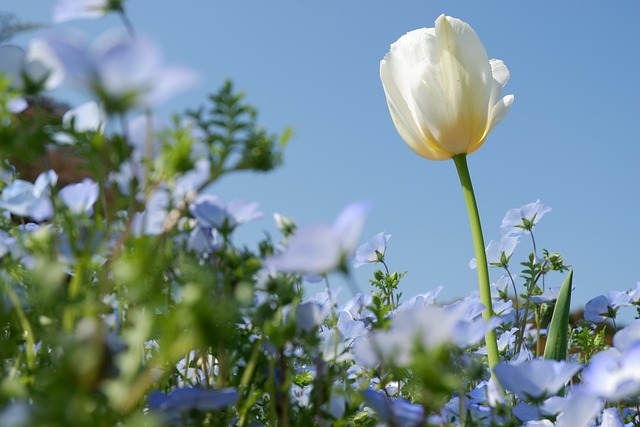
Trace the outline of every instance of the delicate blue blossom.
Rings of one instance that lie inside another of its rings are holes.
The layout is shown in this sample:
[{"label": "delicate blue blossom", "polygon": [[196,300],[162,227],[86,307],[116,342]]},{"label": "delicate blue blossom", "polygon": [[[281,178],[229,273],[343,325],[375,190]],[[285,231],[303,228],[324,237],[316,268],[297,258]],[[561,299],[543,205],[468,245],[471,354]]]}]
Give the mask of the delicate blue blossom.
[{"label": "delicate blue blossom", "polygon": [[517,364],[502,362],[497,364],[494,368],[494,372],[501,386],[523,400],[540,400],[546,397],[556,394],[566,384],[568,380],[582,368],[580,364],[561,361],[543,360],[531,360],[533,361]]},{"label": "delicate blue blossom", "polygon": [[0,258],[4,257],[11,249],[15,242],[15,238],[11,237],[8,233],[3,230],[0,230]]},{"label": "delicate blue blossom", "polygon": [[104,17],[109,10],[110,0],[58,0],[53,9],[52,17],[54,23],[60,23],[73,20],[82,19],[96,19]]},{"label": "delicate blue blossom", "polygon": [[616,349],[623,352],[635,346],[636,345],[640,345],[640,320],[636,319],[622,329],[616,332],[613,338],[613,344]]},{"label": "delicate blue blossom", "polygon": [[598,323],[603,322],[607,319],[615,319],[618,311],[620,307],[630,305],[630,297],[627,292],[610,291],[605,295],[600,295],[588,301],[585,306],[584,318],[587,320]]},{"label": "delicate blue blossom", "polygon": [[602,417],[602,422],[599,427],[625,427],[624,423],[617,408],[607,408],[603,410]]},{"label": "delicate blue blossom", "polygon": [[505,237],[529,232],[540,220],[547,213],[551,211],[551,208],[543,204],[538,199],[536,202],[524,205],[519,208],[513,208],[508,210],[502,221],[500,228],[501,237]]},{"label": "delicate blue blossom", "polygon": [[88,178],[79,183],[67,185],[59,191],[59,196],[63,204],[74,214],[78,215],[82,213],[92,214],[93,206],[98,199],[99,191],[98,184],[92,180]]},{"label": "delicate blue blossom", "polygon": [[221,231],[224,230],[232,229],[241,224],[261,218],[263,214],[258,208],[258,204],[254,202],[248,202],[241,200],[234,200],[225,205],[217,196],[207,194],[202,194],[195,199],[189,206],[190,211],[202,226],[214,227]]},{"label": "delicate blue blossom", "polygon": [[3,189],[0,199],[0,208],[4,209],[17,216],[30,217],[37,221],[41,221],[49,219],[53,214],[53,207],[50,198],[50,189],[57,183],[57,175],[54,171],[50,170],[39,175],[33,184],[29,182],[21,180],[16,180]]},{"label": "delicate blue blossom", "polygon": [[354,344],[354,355],[356,362],[365,367],[374,368],[381,363],[389,363],[399,367],[408,367],[412,362],[416,343],[424,349],[433,349],[448,344],[463,348],[475,344],[484,338],[487,331],[496,327],[500,322],[498,318],[494,318],[487,322],[481,316],[483,306],[471,300],[467,300],[444,307],[429,305],[411,310],[400,310],[392,319],[388,330],[377,331],[368,336],[358,339]]},{"label": "delicate blue blossom", "polygon": [[153,410],[157,410],[163,412],[171,419],[177,419],[193,410],[205,412],[219,410],[234,404],[238,397],[238,392],[232,388],[228,388],[217,390],[210,390],[197,387],[191,388],[182,388],[176,389],[167,394],[162,393],[158,391],[153,391],[149,397],[149,407]]},{"label": "delicate blue blossom", "polygon": [[366,400],[375,410],[382,421],[389,425],[400,427],[418,426],[424,424],[425,410],[421,405],[411,403],[404,399],[400,398],[391,399],[386,396],[384,392],[377,390],[367,389],[362,392]]},{"label": "delicate blue blossom", "polygon": [[582,388],[588,393],[607,400],[615,401],[639,395],[640,391],[640,349],[640,342],[622,351],[614,347],[597,353],[591,358],[590,362],[585,368],[582,374]]},{"label": "delicate blue blossom", "polygon": [[549,288],[545,290],[542,294],[529,297],[529,301],[536,303],[549,303],[557,300],[559,293],[561,288],[557,287],[555,288]]},{"label": "delicate blue blossom", "polygon": [[133,235],[138,236],[142,234],[155,235],[161,234],[164,230],[164,226],[168,213],[169,197],[166,191],[162,190],[155,190],[150,196],[147,201],[146,206],[144,211],[135,213],[132,225],[132,231]]},{"label": "delicate blue blossom", "polygon": [[12,87],[28,91],[52,90],[58,87],[62,82],[64,78],[64,69],[61,63],[43,39],[35,38],[30,41],[26,52],[16,46],[10,45],[4,45],[0,46],[0,71],[5,75],[12,79]]},{"label": "delicate blue blossom", "polygon": [[77,132],[102,132],[105,125],[105,118],[104,113],[99,105],[94,101],[89,101],[68,111],[63,116],[63,125],[67,130],[72,128]]},{"label": "delicate blue blossom", "polygon": [[310,332],[320,325],[324,319],[322,312],[322,306],[312,299],[301,302],[295,309],[295,317],[299,328],[303,331]]},{"label": "delicate blue blossom", "polygon": [[[498,267],[508,267],[508,262],[512,254],[519,242],[519,237],[503,237],[500,242],[495,240],[491,240],[486,248],[486,252],[487,262],[489,266]],[[477,261],[474,257],[469,263],[469,267],[474,270],[477,266]]]},{"label": "delicate blue blossom", "polygon": [[319,225],[299,229],[292,236],[284,251],[269,258],[265,261],[265,265],[273,271],[289,273],[295,272],[304,273],[323,274],[342,266],[346,258],[351,255],[359,239],[369,207],[367,203],[353,203],[341,212],[333,226]]},{"label": "delicate blue blossom", "polygon": [[356,250],[353,267],[356,268],[366,264],[380,262],[384,257],[388,241],[391,237],[391,235],[382,232],[377,234],[370,240],[362,245]]},{"label": "delicate blue blossom", "polygon": [[439,294],[444,288],[441,284],[434,289],[425,293],[419,294],[412,297],[399,305],[397,311],[412,310],[423,308],[429,305],[434,304],[436,299]]},{"label": "delicate blue blossom", "polygon": [[187,249],[201,255],[206,255],[217,249],[222,241],[217,230],[210,227],[204,227],[196,225],[189,235],[187,241]]},{"label": "delicate blue blossom", "polygon": [[192,86],[199,80],[197,74],[187,68],[175,66],[168,66],[163,63],[161,51],[156,44],[149,39],[139,35],[133,38],[121,31],[111,31],[104,34],[89,47],[78,33],[62,32],[48,35],[45,40],[65,68],[66,82],[71,85],[81,87],[93,92],[101,98],[108,112],[121,112],[134,107],[150,107],[160,104],[179,92]]}]

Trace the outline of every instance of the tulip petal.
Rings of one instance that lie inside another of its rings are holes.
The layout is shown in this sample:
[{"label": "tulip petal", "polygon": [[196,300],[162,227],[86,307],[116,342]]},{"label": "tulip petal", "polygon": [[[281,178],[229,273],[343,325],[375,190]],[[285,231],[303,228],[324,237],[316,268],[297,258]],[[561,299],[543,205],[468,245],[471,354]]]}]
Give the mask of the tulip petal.
[{"label": "tulip petal", "polygon": [[416,75],[415,68],[420,67],[425,58],[434,52],[435,38],[435,32],[433,28],[422,28],[408,33],[392,44],[390,50],[380,63],[380,75],[392,119],[401,137],[412,150],[423,157],[433,160],[443,160],[452,157],[445,151],[441,150],[433,136],[425,126],[420,126],[423,122],[423,113],[416,108],[412,87]]},{"label": "tulip petal", "polygon": [[506,66],[502,60],[492,59],[488,62],[490,62],[492,73],[493,78],[503,87],[505,87],[510,77],[510,74]]},{"label": "tulip petal", "polygon": [[413,151],[426,158],[434,160],[451,159],[455,154],[471,153],[480,147],[493,127],[501,121],[509,110],[514,96],[507,96],[500,100],[501,92],[509,79],[509,72],[502,60],[489,60],[485,49],[474,30],[466,22],[442,15],[436,20],[435,28],[423,28],[409,32],[392,44],[390,50],[380,63],[380,74],[388,106],[395,126],[402,138]]},{"label": "tulip petal", "polygon": [[452,154],[466,153],[468,148],[485,137],[491,88],[487,83],[492,80],[490,64],[484,47],[471,27],[462,21],[441,15],[436,22],[436,51],[433,57],[434,62],[428,64],[421,76],[421,86],[415,90],[421,90],[422,96],[414,96],[415,101],[423,115],[428,127],[441,147]]}]

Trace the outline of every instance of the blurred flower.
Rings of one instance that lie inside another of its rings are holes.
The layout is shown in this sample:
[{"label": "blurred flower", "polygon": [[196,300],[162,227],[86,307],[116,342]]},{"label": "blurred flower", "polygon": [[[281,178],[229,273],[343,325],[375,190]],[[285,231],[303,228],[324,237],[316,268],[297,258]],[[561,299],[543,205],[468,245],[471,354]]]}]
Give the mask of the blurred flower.
[{"label": "blurred flower", "polygon": [[366,402],[374,408],[382,421],[389,425],[400,427],[409,426],[418,426],[424,424],[425,410],[421,405],[411,403],[404,399],[400,398],[391,399],[387,397],[385,393],[379,390],[366,389],[362,392]]},{"label": "blurred flower", "polygon": [[286,216],[276,212],[276,213],[272,214],[277,227],[283,234],[286,237],[290,236],[296,230],[296,226],[292,219]]},{"label": "blurred flower", "polygon": [[614,347],[620,351],[625,351],[630,348],[640,343],[640,320],[636,319],[628,325],[622,329],[616,332],[613,338],[613,343]]},{"label": "blurred flower", "polygon": [[412,310],[425,307],[429,305],[434,304],[436,299],[439,294],[444,288],[441,284],[434,289],[425,293],[419,294],[414,296],[408,300],[400,304],[397,311]]},{"label": "blurred flower", "polygon": [[519,208],[513,208],[508,210],[500,226],[500,232],[503,238],[504,237],[530,232],[540,219],[547,213],[551,211],[551,208],[543,204],[538,199],[536,202],[524,205]]},{"label": "blurred flower", "polygon": [[600,400],[591,396],[576,392],[573,392],[563,400],[559,408],[558,415],[555,424],[556,427],[588,427],[592,426],[593,420],[603,407],[603,402]]},{"label": "blurred flower", "polygon": [[100,132],[104,129],[105,121],[104,114],[98,104],[92,100],[81,105],[66,112],[63,116],[63,126],[68,129],[73,128],[77,132]]},{"label": "blurred flower", "polygon": [[169,197],[166,191],[160,190],[155,190],[149,197],[146,203],[145,210],[141,212],[135,212],[132,224],[132,234],[139,237],[142,233],[149,235],[157,235],[162,233],[164,228],[164,223],[168,214]]},{"label": "blurred flower", "polygon": [[632,303],[636,303],[640,302],[640,282],[638,282],[635,289],[630,289],[626,292],[629,294],[630,302]]},{"label": "blurred flower", "polygon": [[163,63],[161,51],[154,42],[141,36],[131,37],[119,31],[112,31],[104,34],[89,47],[83,37],[71,32],[51,34],[45,39],[48,45],[65,68],[67,83],[85,88],[98,96],[104,105],[106,111],[110,113],[120,113],[136,107],[148,108],[160,104],[175,94],[195,84],[199,78],[196,73],[184,67],[168,66]]},{"label": "blurred flower", "polygon": [[6,232],[4,230],[0,230],[0,258],[5,256],[11,249],[15,243],[16,239],[12,237]]},{"label": "blurred flower", "polygon": [[36,38],[30,41],[26,52],[16,46],[10,45],[4,45],[0,46],[0,71],[12,79],[12,86],[30,93],[36,93],[42,90],[53,90],[61,84],[64,78],[64,67],[50,48],[44,39]]},{"label": "blurred flower", "polygon": [[254,202],[248,202],[241,200],[234,200],[225,205],[217,196],[207,194],[200,195],[190,204],[189,209],[192,214],[203,226],[214,227],[221,231],[225,229],[233,229],[238,225],[258,219],[262,217],[263,213],[258,210],[258,204]]},{"label": "blurred flower", "polygon": [[386,250],[386,247],[391,235],[382,232],[377,234],[369,241],[359,247],[356,251],[353,267],[356,268],[368,263],[374,263],[382,261]]},{"label": "blurred flower", "polygon": [[217,390],[206,389],[195,387],[191,388],[182,388],[176,389],[167,394],[162,393],[158,391],[153,391],[149,397],[149,407],[153,410],[157,410],[164,413],[172,419],[186,415],[193,410],[205,412],[218,410],[234,404],[238,397],[238,392],[232,388],[228,388]]},{"label": "blurred flower", "polygon": [[600,427],[625,427],[624,423],[617,408],[607,408],[603,410],[602,417],[602,422]]},{"label": "blurred flower", "polygon": [[[603,404],[600,400],[591,396],[581,393],[574,392],[565,397],[559,397],[555,396],[548,399],[539,406],[535,406],[521,403],[515,407],[513,413],[521,419],[528,421],[523,426],[548,427],[589,427],[593,426],[593,421],[602,408]],[[534,417],[539,417],[542,415],[556,420],[553,422],[548,419],[532,420]]]},{"label": "blurred flower", "polygon": [[21,112],[28,108],[28,104],[26,100],[23,98],[17,97],[19,98],[14,98],[8,101],[7,104],[7,108],[9,112],[16,114]]},{"label": "blurred flower", "polygon": [[615,319],[618,311],[620,307],[630,305],[630,296],[625,292],[611,291],[604,295],[600,295],[588,301],[585,306],[584,317],[587,320],[598,323],[603,322],[607,319]]},{"label": "blurred flower", "polygon": [[[500,242],[495,240],[491,240],[486,248],[487,262],[489,266],[498,267],[507,267],[509,259],[519,242],[519,237],[503,237]],[[477,268],[477,262],[474,257],[469,263],[469,267],[473,269]]]},{"label": "blurred flower", "polygon": [[188,250],[193,251],[198,254],[205,255],[218,248],[220,243],[221,243],[219,234],[216,229],[209,227],[203,227],[198,225],[190,232],[187,242],[187,246]]},{"label": "blurred flower", "polygon": [[52,17],[55,24],[78,19],[96,19],[104,17],[110,9],[112,4],[118,3],[111,0],[58,0],[53,9]]},{"label": "blurred flower", "polygon": [[332,226],[318,225],[300,229],[295,232],[284,251],[269,258],[265,261],[265,265],[273,271],[289,273],[293,272],[323,274],[344,265],[345,259],[351,255],[359,239],[369,207],[367,203],[360,202],[349,205],[341,213]]},{"label": "blurred flower", "polygon": [[29,182],[21,180],[16,180],[3,189],[0,199],[0,208],[5,209],[14,215],[33,218],[36,221],[42,221],[50,218],[53,214],[53,209],[50,197],[50,189],[57,183],[57,175],[52,169],[39,175],[33,184]]},{"label": "blurred flower", "polygon": [[429,305],[409,310],[399,310],[392,320],[388,330],[378,331],[366,337],[358,339],[354,344],[354,355],[357,363],[368,368],[375,368],[381,363],[390,363],[399,367],[407,367],[412,361],[416,344],[425,349],[434,349],[447,344],[463,348],[475,344],[484,338],[485,333],[499,324],[499,318],[493,318],[490,322],[485,322],[481,315],[484,307],[480,304],[476,307],[476,300],[466,300],[443,307]]},{"label": "blurred flower", "polygon": [[97,183],[90,179],[84,179],[82,182],[68,185],[60,190],[59,196],[63,204],[74,214],[78,215],[85,212],[91,216],[93,206],[98,198],[99,192],[99,188]]},{"label": "blurred flower", "polygon": [[500,99],[501,93],[509,78],[509,71],[502,61],[488,58],[485,48],[472,28],[466,23],[458,19],[442,15],[435,21],[435,28],[424,28],[411,31],[392,44],[390,50],[380,62],[380,75],[391,116],[400,135],[410,148],[419,155],[432,160],[446,160],[457,154],[474,152],[481,147],[489,133],[507,114],[514,100],[512,94]]},{"label": "blurred flower", "polygon": [[72,132],[80,133],[87,132],[103,132],[105,125],[105,120],[104,113],[98,104],[92,100],[87,102],[67,111],[62,117],[63,131],[57,132],[54,136],[55,141],[60,144],[73,144],[76,142]]},{"label": "blurred flower", "polygon": [[582,388],[588,393],[607,400],[616,401],[633,396],[637,396],[640,392],[640,359],[640,342],[622,351],[613,347],[595,354],[582,372]]},{"label": "blurred flower", "polygon": [[500,385],[521,399],[526,400],[540,400],[546,397],[556,394],[566,383],[571,377],[581,369],[582,365],[575,363],[570,363],[562,361],[542,360],[538,359],[517,364],[502,362],[498,364],[494,367],[494,372]]},{"label": "blurred flower", "polygon": [[536,303],[549,303],[557,300],[559,293],[561,288],[557,287],[558,288],[549,288],[545,290],[542,294],[529,297],[529,301]]},{"label": "blurred flower", "polygon": [[320,325],[324,319],[322,312],[322,306],[312,299],[310,299],[300,303],[295,310],[295,318],[300,329],[305,332],[310,332]]}]

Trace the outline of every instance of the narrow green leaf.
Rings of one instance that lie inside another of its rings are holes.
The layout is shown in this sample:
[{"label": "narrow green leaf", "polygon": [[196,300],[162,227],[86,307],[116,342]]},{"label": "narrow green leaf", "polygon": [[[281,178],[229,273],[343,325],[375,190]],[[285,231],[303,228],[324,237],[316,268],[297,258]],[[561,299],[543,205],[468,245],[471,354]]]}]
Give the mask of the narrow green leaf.
[{"label": "narrow green leaf", "polygon": [[547,340],[544,353],[544,359],[549,360],[555,360],[559,361],[566,360],[568,347],[568,336],[570,317],[570,308],[573,270],[570,270],[562,285],[554,310],[551,322],[549,326]]}]

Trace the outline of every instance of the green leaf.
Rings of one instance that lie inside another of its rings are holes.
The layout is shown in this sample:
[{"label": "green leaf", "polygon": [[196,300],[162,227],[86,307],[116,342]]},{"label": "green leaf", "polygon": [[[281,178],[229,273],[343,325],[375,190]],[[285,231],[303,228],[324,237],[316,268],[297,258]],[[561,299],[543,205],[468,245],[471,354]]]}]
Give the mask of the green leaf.
[{"label": "green leaf", "polygon": [[566,360],[568,347],[568,336],[570,317],[570,308],[573,270],[570,270],[562,285],[554,310],[551,322],[549,328],[548,337],[545,348],[544,355],[544,360],[555,360],[559,361]]}]

